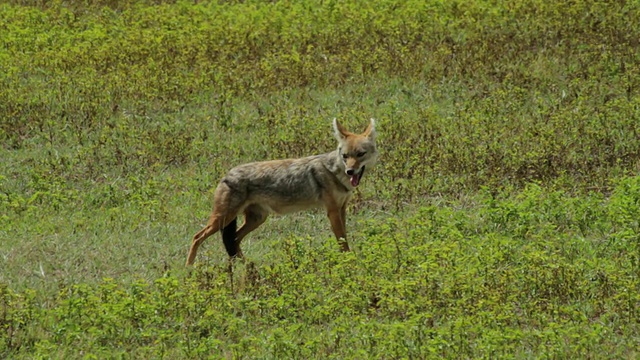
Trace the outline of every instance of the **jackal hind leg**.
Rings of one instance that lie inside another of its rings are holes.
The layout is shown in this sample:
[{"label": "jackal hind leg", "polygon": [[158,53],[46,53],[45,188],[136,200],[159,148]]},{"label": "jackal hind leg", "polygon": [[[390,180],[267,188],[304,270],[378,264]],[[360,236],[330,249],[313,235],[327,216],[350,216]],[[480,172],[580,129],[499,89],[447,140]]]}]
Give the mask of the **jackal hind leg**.
[{"label": "jackal hind leg", "polygon": [[238,212],[241,208],[243,203],[246,199],[246,195],[235,193],[223,180],[216,189],[214,196],[214,209],[205,227],[200,231],[194,235],[186,264],[191,266],[195,259],[199,247],[205,239],[218,231],[227,227],[234,221],[233,229],[235,232],[235,221]]},{"label": "jackal hind leg", "polygon": [[204,228],[194,235],[188,256],[186,264],[188,265],[192,265],[195,259],[199,247],[202,243],[206,239],[213,234],[220,230],[223,225],[222,219],[212,217],[212,218],[207,224]]},{"label": "jackal hind leg", "polygon": [[263,224],[268,216],[268,211],[262,207],[253,203],[244,210],[244,221],[243,225],[239,228],[236,234],[235,241],[235,245],[237,252],[237,257],[244,257],[240,247],[241,242],[245,236]]}]

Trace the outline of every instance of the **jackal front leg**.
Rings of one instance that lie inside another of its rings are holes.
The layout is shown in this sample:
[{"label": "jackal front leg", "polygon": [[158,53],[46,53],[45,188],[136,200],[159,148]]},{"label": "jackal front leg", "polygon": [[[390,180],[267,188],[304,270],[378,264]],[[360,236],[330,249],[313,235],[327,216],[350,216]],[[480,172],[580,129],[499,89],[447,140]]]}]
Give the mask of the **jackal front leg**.
[{"label": "jackal front leg", "polygon": [[326,197],[325,202],[327,210],[327,214],[330,220],[331,225],[335,236],[340,246],[342,251],[350,251],[350,249],[346,237],[346,229],[345,208],[346,204],[341,207],[337,205],[334,199],[330,197]]}]

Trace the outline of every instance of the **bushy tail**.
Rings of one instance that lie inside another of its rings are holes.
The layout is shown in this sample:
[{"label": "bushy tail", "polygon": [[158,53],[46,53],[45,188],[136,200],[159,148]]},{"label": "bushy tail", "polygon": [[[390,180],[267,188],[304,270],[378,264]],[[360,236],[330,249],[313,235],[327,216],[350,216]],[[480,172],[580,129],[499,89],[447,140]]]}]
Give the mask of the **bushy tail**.
[{"label": "bushy tail", "polygon": [[236,243],[236,238],[237,216],[225,227],[223,228],[222,233],[222,237],[225,248],[230,257],[236,256],[238,252],[238,247]]}]

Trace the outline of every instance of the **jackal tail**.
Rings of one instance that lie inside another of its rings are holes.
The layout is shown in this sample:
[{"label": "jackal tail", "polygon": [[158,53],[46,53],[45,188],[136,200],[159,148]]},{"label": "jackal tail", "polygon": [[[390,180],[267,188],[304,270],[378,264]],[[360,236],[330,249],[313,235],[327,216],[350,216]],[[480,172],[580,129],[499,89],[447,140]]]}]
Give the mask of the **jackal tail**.
[{"label": "jackal tail", "polygon": [[238,245],[236,241],[237,235],[236,237],[237,221],[237,216],[225,227],[222,230],[222,237],[225,248],[228,254],[231,258],[235,257],[238,253]]}]

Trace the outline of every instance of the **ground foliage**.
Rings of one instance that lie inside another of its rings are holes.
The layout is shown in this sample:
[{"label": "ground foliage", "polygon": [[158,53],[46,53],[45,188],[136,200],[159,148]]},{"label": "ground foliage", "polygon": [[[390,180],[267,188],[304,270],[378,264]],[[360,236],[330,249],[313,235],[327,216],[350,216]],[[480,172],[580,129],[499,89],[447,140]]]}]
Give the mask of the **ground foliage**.
[{"label": "ground foliage", "polygon": [[[636,176],[640,151],[640,29],[640,4],[622,1],[547,2],[532,0],[504,3],[488,1],[149,1],[11,1],[0,4],[0,277],[0,356],[11,358],[151,357],[278,358],[572,357],[591,358],[632,358],[637,356],[640,282],[640,182]],[[367,174],[351,208],[348,225],[355,251],[345,256],[339,253],[322,212],[272,220],[247,241],[248,262],[235,262],[231,274],[220,243],[212,239],[204,246],[195,270],[183,269],[189,238],[207,218],[212,188],[227,168],[245,161],[307,155],[334,148],[329,121],[335,116],[356,130],[371,117],[377,118],[381,164]]]}]

